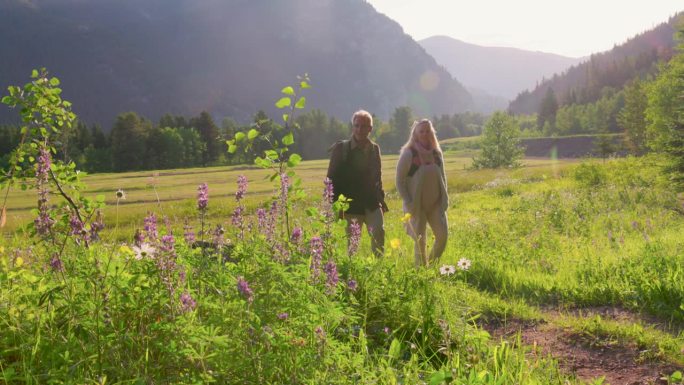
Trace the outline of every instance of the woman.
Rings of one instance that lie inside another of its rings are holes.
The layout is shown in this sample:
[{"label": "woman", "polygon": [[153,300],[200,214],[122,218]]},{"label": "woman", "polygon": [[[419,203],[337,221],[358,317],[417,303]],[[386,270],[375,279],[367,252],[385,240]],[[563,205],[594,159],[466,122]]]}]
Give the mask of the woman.
[{"label": "woman", "polygon": [[[397,167],[396,178],[397,190],[403,200],[404,212],[409,213],[411,217],[407,227],[408,233],[415,239],[415,258],[416,266],[426,265],[440,258],[446,246],[448,229],[446,213],[448,202],[447,185],[442,152],[436,137],[434,127],[429,119],[414,122],[411,130],[411,134],[406,144],[402,147]],[[426,255],[426,228],[428,223],[431,227],[435,240],[430,253]]]}]

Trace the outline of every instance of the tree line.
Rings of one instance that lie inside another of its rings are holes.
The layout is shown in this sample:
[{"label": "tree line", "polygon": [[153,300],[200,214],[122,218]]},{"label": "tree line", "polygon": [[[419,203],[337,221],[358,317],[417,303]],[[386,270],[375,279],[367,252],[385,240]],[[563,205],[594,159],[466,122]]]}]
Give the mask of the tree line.
[{"label": "tree line", "polygon": [[[191,117],[167,114],[162,116],[156,124],[135,112],[120,113],[108,133],[101,126],[79,121],[70,128],[62,131],[56,146],[58,158],[65,161],[73,161],[79,169],[89,172],[118,172],[252,163],[257,155],[271,146],[262,139],[256,140],[249,152],[228,154],[225,142],[240,132],[246,133],[257,125],[260,132],[272,132],[271,139],[279,139],[286,131],[263,111],[258,111],[249,123],[241,124],[229,117],[217,124],[209,112],[203,111],[199,115]],[[328,148],[336,141],[350,137],[350,126],[348,121],[343,121],[320,110],[314,109],[297,116],[294,120],[298,128],[295,132],[295,142],[291,150],[301,155],[304,160],[328,158]],[[375,117],[374,122],[373,139],[380,143],[385,153],[396,153],[407,139],[414,119],[422,118],[415,115],[410,107],[403,106],[395,109],[388,122]],[[459,114],[432,117],[440,139],[480,135],[486,116],[476,113],[467,112]],[[11,125],[0,125],[0,168],[7,168],[11,151],[17,146],[21,139],[19,128]]]}]

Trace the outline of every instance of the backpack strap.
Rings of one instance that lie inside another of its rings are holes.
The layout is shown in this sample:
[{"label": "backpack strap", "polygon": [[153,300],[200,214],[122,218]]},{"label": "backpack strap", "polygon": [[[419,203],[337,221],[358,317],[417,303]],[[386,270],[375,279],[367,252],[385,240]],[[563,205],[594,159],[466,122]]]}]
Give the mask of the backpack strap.
[{"label": "backpack strap", "polygon": [[420,165],[420,162],[415,161],[418,156],[418,151],[412,146],[408,148],[410,149],[412,155],[412,159],[410,168],[408,172],[408,176],[411,177],[415,174],[418,169]]},{"label": "backpack strap", "polygon": [[351,150],[351,140],[349,139],[345,139],[347,140],[342,140],[342,163],[346,163],[348,159],[349,153]]}]

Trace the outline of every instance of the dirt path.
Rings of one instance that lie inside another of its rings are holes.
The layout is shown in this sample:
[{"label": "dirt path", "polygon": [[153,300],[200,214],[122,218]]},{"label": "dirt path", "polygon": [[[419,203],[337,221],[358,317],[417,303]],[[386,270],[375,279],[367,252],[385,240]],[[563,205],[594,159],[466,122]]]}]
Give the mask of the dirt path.
[{"label": "dirt path", "polygon": [[[603,384],[620,385],[655,384],[667,384],[666,378],[675,371],[683,369],[670,364],[661,362],[650,362],[642,358],[641,352],[634,346],[624,346],[603,341],[589,341],[570,331],[548,322],[535,323],[513,320],[504,324],[498,323],[491,323],[482,326],[492,335],[494,340],[502,339],[511,340],[520,332],[523,344],[533,347],[531,354],[538,354],[545,357],[550,356],[557,360],[562,370],[588,383],[604,376]],[[620,310],[614,313],[624,315],[624,311]],[[553,318],[552,314],[549,319]]]}]

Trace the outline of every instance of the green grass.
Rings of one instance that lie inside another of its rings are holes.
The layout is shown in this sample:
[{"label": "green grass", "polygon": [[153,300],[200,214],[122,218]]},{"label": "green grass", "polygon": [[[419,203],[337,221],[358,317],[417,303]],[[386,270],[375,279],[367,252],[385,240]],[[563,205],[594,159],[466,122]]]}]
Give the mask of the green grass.
[{"label": "green grass", "polygon": [[[297,266],[261,265],[249,259],[262,253],[257,245],[244,245],[245,260],[231,269],[229,277],[209,266],[201,284],[210,286],[207,299],[192,325],[208,328],[225,328],[225,322],[239,322],[240,306],[225,300],[233,275],[244,275],[257,284],[257,290],[280,294],[281,299],[259,305],[268,310],[258,315],[267,320],[286,305],[294,315],[303,301],[309,303],[298,322],[323,323],[327,330],[339,330],[363,324],[368,335],[341,338],[330,348],[337,353],[315,368],[336,368],[324,378],[334,384],[351,369],[362,371],[352,382],[393,383],[391,378],[413,381],[435,374],[441,367],[452,368],[454,377],[473,383],[564,383],[571,380],[551,361],[537,358],[532,363],[524,347],[491,340],[477,325],[508,320],[543,321],[571,330],[579,342],[622,345],[643,350],[642,360],[665,361],[680,365],[684,336],[684,250],[680,235],[684,233],[684,210],[676,195],[658,173],[657,160],[649,158],[611,160],[607,162],[586,161],[578,167],[578,161],[526,159],[522,168],[499,170],[469,170],[470,157],[449,154],[446,160],[450,197],[448,246],[440,264],[455,264],[461,258],[472,260],[472,269],[442,278],[433,269],[415,271],[412,265],[412,241],[404,231],[400,201],[393,186],[397,156],[387,155],[383,158],[383,177],[390,210],[386,217],[387,257],[378,262],[368,254],[368,236],[363,237],[360,256],[350,259],[339,257],[342,274],[353,274],[362,289],[354,296],[341,295],[340,303],[309,293],[310,287],[291,277]],[[229,226],[237,176],[243,173],[251,179],[246,200],[248,214],[267,201],[275,190],[265,171],[253,168],[219,167],[160,172],[153,182],[149,172],[93,175],[85,178],[89,194],[106,194],[108,239],[129,240],[149,209],[167,216],[177,234],[187,217],[195,228],[198,224],[195,202],[197,184],[209,183],[209,222]],[[6,234],[17,236],[13,241],[2,240],[3,267],[12,271],[12,253],[21,253],[27,243],[16,230],[33,217],[29,210],[36,198],[34,192],[11,192]],[[319,203],[327,160],[304,162],[296,170],[309,197],[294,204],[293,221],[309,229],[312,221],[303,214],[304,208]],[[598,306],[617,308],[634,315],[631,320],[581,316],[581,310]],[[438,353],[442,321],[448,323],[454,349],[446,358]],[[13,311],[41,314],[34,304],[40,303],[41,292],[28,292],[23,310],[15,306]],[[308,358],[263,347],[263,363],[276,356]],[[38,346],[29,323],[21,327],[27,346]],[[174,329],[157,335],[172,339],[187,332]],[[199,332],[187,342],[195,348],[206,336]],[[120,187],[128,196],[116,206],[114,193]],[[13,276],[31,287],[34,278],[20,274]],[[386,327],[392,329],[396,344],[379,331]],[[561,316],[547,309],[580,309]],[[238,326],[235,331],[219,332],[239,340]],[[185,262],[205,264],[196,254]],[[8,287],[4,286],[0,301],[9,300]],[[316,350],[314,337],[309,340],[309,355]],[[338,243],[338,257],[344,255],[345,243]],[[264,368],[260,375],[282,378]],[[210,355],[203,361],[194,356],[197,363],[214,362]],[[140,354],[145,350],[137,345],[130,354]],[[660,329],[646,320],[669,326]],[[396,354],[414,357],[404,362]],[[312,227],[306,236],[320,232]],[[260,320],[251,325],[263,326]]]}]

